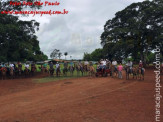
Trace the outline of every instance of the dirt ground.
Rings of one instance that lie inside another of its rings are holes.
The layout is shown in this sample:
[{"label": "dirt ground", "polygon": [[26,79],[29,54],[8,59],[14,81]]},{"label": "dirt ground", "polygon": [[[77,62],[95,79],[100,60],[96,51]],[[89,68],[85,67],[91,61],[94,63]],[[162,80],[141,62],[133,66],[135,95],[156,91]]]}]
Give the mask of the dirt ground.
[{"label": "dirt ground", "polygon": [[[144,81],[134,80],[129,80],[107,77],[92,78],[86,77],[59,81],[39,84],[33,82],[32,78],[22,79],[8,80],[0,81],[0,122],[155,122],[155,101],[154,97],[155,93],[155,75],[152,69],[148,69],[146,72]],[[163,111],[163,102],[161,102],[161,111]],[[163,89],[161,93],[163,96]],[[160,119],[163,120],[163,118]]]}]

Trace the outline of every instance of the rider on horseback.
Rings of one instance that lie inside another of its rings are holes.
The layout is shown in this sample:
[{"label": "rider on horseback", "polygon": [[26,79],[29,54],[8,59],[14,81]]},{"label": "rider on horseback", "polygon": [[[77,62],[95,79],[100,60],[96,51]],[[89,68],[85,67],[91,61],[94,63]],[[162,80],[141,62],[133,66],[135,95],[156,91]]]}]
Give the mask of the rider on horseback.
[{"label": "rider on horseback", "polygon": [[22,70],[22,65],[20,61],[18,64],[18,69]]},{"label": "rider on horseback", "polygon": [[140,59],[139,65],[139,69],[141,69],[141,75],[143,73],[143,69],[144,70],[142,61]]},{"label": "rider on horseback", "polygon": [[102,71],[103,67],[103,66],[102,62],[99,62],[97,66],[97,72]]},{"label": "rider on horseback", "polygon": [[49,71],[51,76],[53,76],[54,70],[53,66],[53,62],[50,62],[49,67],[50,67]]},{"label": "rider on horseback", "polygon": [[65,60],[64,62],[64,67],[67,71],[68,65],[68,64]]},{"label": "rider on horseback", "polygon": [[34,72],[36,71],[36,66],[34,62],[31,64],[31,71]]},{"label": "rider on horseback", "polygon": [[56,66],[56,75],[59,76],[60,74],[60,65],[57,61]]},{"label": "rider on horseback", "polygon": [[14,69],[14,67],[15,69],[14,64],[11,63],[9,66],[9,67]]},{"label": "rider on horseback", "polygon": [[85,70],[88,71],[88,68],[89,62],[86,60],[84,63]]}]

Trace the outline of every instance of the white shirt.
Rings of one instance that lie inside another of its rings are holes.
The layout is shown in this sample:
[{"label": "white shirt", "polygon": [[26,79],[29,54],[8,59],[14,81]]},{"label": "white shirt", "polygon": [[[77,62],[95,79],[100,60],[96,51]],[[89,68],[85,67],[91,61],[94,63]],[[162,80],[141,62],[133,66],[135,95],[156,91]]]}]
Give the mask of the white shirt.
[{"label": "white shirt", "polygon": [[99,62],[103,65],[104,63],[104,61]]},{"label": "white shirt", "polygon": [[85,61],[84,64],[87,65],[89,64],[88,61]]},{"label": "white shirt", "polygon": [[113,61],[112,64],[112,65],[116,66],[117,65],[117,61]]},{"label": "white shirt", "polygon": [[103,61],[103,65],[106,65],[106,61]]},{"label": "white shirt", "polygon": [[12,64],[8,65],[11,67],[14,67],[14,65]]},{"label": "white shirt", "polygon": [[58,62],[56,65],[56,68],[60,67],[59,66]]},{"label": "white shirt", "polygon": [[11,66],[9,67],[14,69],[14,65],[12,64],[8,65]]},{"label": "white shirt", "polygon": [[132,67],[132,62],[128,62],[127,66],[128,65],[130,67]]},{"label": "white shirt", "polygon": [[25,67],[29,69],[29,64],[25,64]]}]

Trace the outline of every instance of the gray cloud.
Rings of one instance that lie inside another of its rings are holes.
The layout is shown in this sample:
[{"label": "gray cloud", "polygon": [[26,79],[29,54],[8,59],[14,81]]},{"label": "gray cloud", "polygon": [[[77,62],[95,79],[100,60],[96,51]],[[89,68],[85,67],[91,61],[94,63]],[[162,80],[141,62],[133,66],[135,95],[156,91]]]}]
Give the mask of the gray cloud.
[{"label": "gray cloud", "polygon": [[[115,13],[123,9],[129,5],[133,2],[140,2],[144,0],[105,0],[101,1],[97,0],[82,0],[78,1],[72,0],[65,0],[63,1],[57,0],[61,2],[60,6],[43,7],[42,10],[60,10],[65,9],[69,10],[69,14],[67,15],[56,15],[52,16],[48,15],[44,15],[41,17],[38,16],[26,18],[29,19],[36,19],[39,23],[40,21],[40,29],[37,33],[38,38],[40,42],[40,46],[42,51],[49,56],[53,49],[59,49],[63,53],[67,51],[70,57],[70,55],[74,58],[79,59],[83,57],[84,52],[91,52],[97,48],[101,48],[100,41],[100,36],[103,31],[103,27],[107,20],[112,18],[113,16],[114,18]],[[50,0],[48,1],[54,2],[54,0]]]}]

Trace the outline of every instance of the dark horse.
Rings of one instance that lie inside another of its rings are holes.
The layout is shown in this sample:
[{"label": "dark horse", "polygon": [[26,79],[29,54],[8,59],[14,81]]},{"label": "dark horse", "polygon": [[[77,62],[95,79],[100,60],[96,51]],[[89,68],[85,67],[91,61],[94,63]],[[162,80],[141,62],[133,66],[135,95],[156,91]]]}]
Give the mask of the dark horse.
[{"label": "dark horse", "polygon": [[118,73],[117,66],[111,65],[111,76],[114,77],[116,76],[117,78]]},{"label": "dark horse", "polygon": [[34,74],[36,71],[36,66],[34,65],[32,66],[31,67],[31,75],[34,76]]},{"label": "dark horse", "polygon": [[60,76],[61,70],[60,72],[60,67],[59,65],[56,69],[56,75],[57,77]]},{"label": "dark horse", "polygon": [[69,66],[69,70],[72,77],[73,76],[74,68],[73,66]]},{"label": "dark horse", "polygon": [[29,77],[30,73],[30,71],[26,66],[24,72],[25,77]]},{"label": "dark horse", "polygon": [[83,77],[84,69],[81,65],[76,65],[77,75],[79,76],[81,71],[82,75]]},{"label": "dark horse", "polygon": [[66,76],[67,76],[68,69],[69,68],[65,67],[63,69],[63,75]]},{"label": "dark horse", "polygon": [[126,76],[126,80],[128,80],[130,75],[132,72],[132,71],[131,67],[127,66],[125,66]]},{"label": "dark horse", "polygon": [[140,79],[144,80],[145,69],[143,68],[139,68],[137,72],[139,80],[142,80]]},{"label": "dark horse", "polygon": [[23,72],[22,68],[18,68],[17,74],[18,72],[17,76],[18,74],[18,77],[21,77],[23,73]]},{"label": "dark horse", "polygon": [[50,68],[49,70],[50,76],[53,76],[54,72],[54,68]]}]

